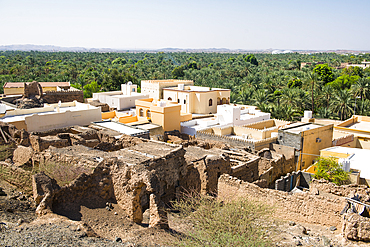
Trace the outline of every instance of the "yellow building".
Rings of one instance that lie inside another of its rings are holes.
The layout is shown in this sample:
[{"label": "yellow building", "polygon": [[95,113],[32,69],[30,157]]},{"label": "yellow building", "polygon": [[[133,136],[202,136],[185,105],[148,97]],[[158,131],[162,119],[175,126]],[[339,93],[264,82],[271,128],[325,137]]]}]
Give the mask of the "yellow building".
[{"label": "yellow building", "polygon": [[309,123],[303,123],[299,122],[287,126],[287,127],[278,130],[278,141],[280,145],[288,146],[293,147],[298,151],[296,156],[298,160],[297,165],[297,170],[301,170],[305,169],[313,164],[314,160],[320,155],[320,150],[327,148],[332,146],[333,130],[333,124],[325,125],[321,125]]},{"label": "yellow building", "polygon": [[231,90],[229,89],[214,88],[195,86],[186,86],[181,84],[176,87],[166,88],[163,89],[163,99],[170,101],[175,102],[181,105],[181,111],[185,113],[206,114],[213,113],[217,113],[217,105],[229,104],[230,100],[230,94]]},{"label": "yellow building", "polygon": [[[39,82],[42,88],[43,92],[54,91],[67,90],[70,88],[70,82]],[[4,94],[7,95],[22,95],[24,92],[24,82],[6,82],[4,85]],[[26,83],[30,83],[28,82],[26,82]]]},{"label": "yellow building", "polygon": [[349,147],[352,147],[366,149],[370,149],[370,117],[357,115],[353,115],[352,117],[334,126],[334,138],[338,138],[343,137],[352,133],[355,138],[354,137],[353,141]]},{"label": "yellow building", "polygon": [[165,88],[177,86],[180,84],[187,85],[192,85],[195,83],[191,80],[179,80],[170,79],[166,80],[145,80],[141,81],[141,93],[144,94],[149,95],[150,98],[157,99],[163,99],[163,88]]},{"label": "yellow building", "polygon": [[136,110],[136,114],[138,121],[150,119],[152,123],[162,126],[164,131],[181,130],[180,126],[180,122],[185,121],[191,120],[192,118],[191,114],[184,114],[180,112],[181,106],[174,102],[153,100],[152,97],[148,99],[135,100]]}]

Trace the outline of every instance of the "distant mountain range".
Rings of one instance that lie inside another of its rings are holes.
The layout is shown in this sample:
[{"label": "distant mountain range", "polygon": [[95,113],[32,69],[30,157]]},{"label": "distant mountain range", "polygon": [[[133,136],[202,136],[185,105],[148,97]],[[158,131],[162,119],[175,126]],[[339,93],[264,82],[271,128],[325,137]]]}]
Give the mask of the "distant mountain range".
[{"label": "distant mountain range", "polygon": [[64,47],[49,45],[37,45],[27,44],[25,45],[6,45],[0,46],[0,51],[13,51],[17,50],[22,51],[34,51],[57,52],[98,52],[102,53],[107,52],[116,52],[120,53],[125,52],[130,52],[134,53],[145,52],[153,53],[160,52],[178,52],[197,53],[201,52],[210,53],[270,53],[274,54],[289,53],[295,52],[308,54],[313,53],[332,53],[332,52],[340,54],[351,54],[370,53],[370,50],[365,51],[361,50],[282,50],[272,49],[254,50],[236,49],[218,48],[196,49],[169,48],[155,49],[123,49],[101,48],[95,48],[73,47]]}]

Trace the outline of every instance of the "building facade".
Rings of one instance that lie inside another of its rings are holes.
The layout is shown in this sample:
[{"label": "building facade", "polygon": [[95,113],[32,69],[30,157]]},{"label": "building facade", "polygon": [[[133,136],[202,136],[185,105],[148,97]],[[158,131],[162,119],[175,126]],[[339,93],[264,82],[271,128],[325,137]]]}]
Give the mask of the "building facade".
[{"label": "building facade", "polygon": [[207,87],[191,86],[179,85],[178,87],[164,88],[163,91],[163,99],[170,101],[175,102],[181,105],[181,111],[185,113],[199,114],[203,114],[216,113],[218,105],[229,104],[230,100],[230,94],[231,90],[229,89],[211,88]]},{"label": "building facade", "polygon": [[166,99],[164,98],[163,97],[163,88],[165,88],[177,86],[180,84],[187,85],[187,86],[191,86],[195,83],[191,80],[179,80],[169,79],[167,80],[145,80],[141,81],[141,93],[146,94],[148,94],[150,98],[157,99]]}]

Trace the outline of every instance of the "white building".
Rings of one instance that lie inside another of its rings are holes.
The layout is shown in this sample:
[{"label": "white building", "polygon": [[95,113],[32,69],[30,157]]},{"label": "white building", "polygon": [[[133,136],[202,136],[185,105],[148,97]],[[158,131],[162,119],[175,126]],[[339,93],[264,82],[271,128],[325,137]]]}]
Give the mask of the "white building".
[{"label": "white building", "polygon": [[256,107],[252,106],[230,105],[217,105],[217,114],[213,117],[200,119],[196,119],[181,123],[181,132],[191,135],[195,136],[197,131],[209,128],[215,126],[237,126],[249,124],[266,120],[270,119],[270,113],[266,113],[256,109]]},{"label": "white building", "polygon": [[83,126],[84,125],[89,125],[91,122],[100,121],[102,117],[101,112],[101,108],[75,101],[71,102],[56,104],[44,104],[44,108],[17,109],[6,112],[5,116],[1,117],[0,121],[14,125],[18,129],[24,129],[30,132],[35,131],[45,131],[53,129],[62,128],[77,125]]},{"label": "white building", "polygon": [[150,98],[157,99],[164,99],[163,96],[163,88],[173,87],[177,86],[176,87],[180,84],[182,84],[186,86],[191,86],[195,83],[191,80],[182,80],[168,79],[166,80],[145,80],[141,81],[141,93],[146,94],[148,94]]},{"label": "white building", "polygon": [[110,107],[119,110],[127,109],[135,107],[135,100],[149,98],[149,94],[138,93],[137,90],[137,85],[133,84],[131,83],[133,82],[129,82],[126,84],[122,84],[121,87],[121,91],[102,92],[98,93],[93,93],[93,98],[94,100],[98,100],[99,102],[108,104]]}]

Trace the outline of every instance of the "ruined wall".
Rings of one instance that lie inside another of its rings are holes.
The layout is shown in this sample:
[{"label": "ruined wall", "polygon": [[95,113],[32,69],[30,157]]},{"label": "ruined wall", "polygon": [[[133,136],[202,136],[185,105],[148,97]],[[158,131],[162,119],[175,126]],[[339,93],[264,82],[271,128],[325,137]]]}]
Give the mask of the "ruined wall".
[{"label": "ruined wall", "polygon": [[312,189],[316,189],[320,192],[321,191],[327,193],[328,193],[339,196],[348,197],[350,198],[357,194],[360,196],[360,200],[363,202],[368,203],[370,202],[370,189],[368,186],[364,185],[358,185],[354,184],[346,185],[339,186],[335,184],[322,179],[322,180],[313,179],[310,184],[310,190]]},{"label": "ruined wall", "polygon": [[347,202],[342,198],[333,196],[314,195],[305,192],[301,193],[290,194],[286,192],[262,188],[250,183],[242,181],[238,179],[225,174],[220,177],[218,183],[218,196],[220,200],[230,200],[238,198],[244,198],[261,202],[272,207],[274,216],[278,217],[284,220],[289,220],[314,224],[320,224],[328,226],[335,226],[340,229],[342,223],[342,216],[339,214]]},{"label": "ruined wall", "polygon": [[240,179],[244,181],[251,182],[253,182],[259,179],[259,175],[258,170],[259,165],[260,157],[256,156],[254,157],[250,157],[249,161],[244,162],[240,162],[240,164],[237,164],[231,167],[232,172],[230,173],[231,175]]},{"label": "ruined wall", "polygon": [[43,98],[46,102],[50,104],[54,103],[58,103],[60,100],[63,104],[63,102],[72,102],[76,100],[77,101],[84,104],[83,91],[79,90],[72,90],[70,91],[50,91],[46,92],[43,94]]},{"label": "ruined wall", "polygon": [[265,179],[268,183],[268,185],[272,185],[274,181],[278,178],[287,174],[295,170],[295,166],[296,166],[294,157],[289,159],[286,159],[284,155],[282,155],[272,152],[272,159],[269,159],[261,157],[259,161],[259,175],[260,179]]}]

